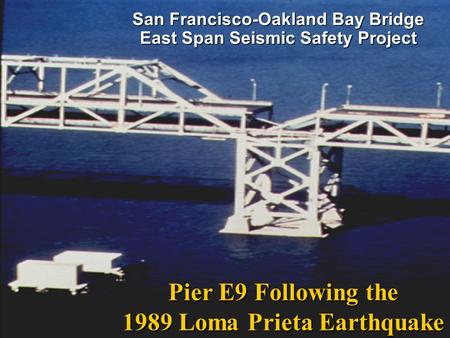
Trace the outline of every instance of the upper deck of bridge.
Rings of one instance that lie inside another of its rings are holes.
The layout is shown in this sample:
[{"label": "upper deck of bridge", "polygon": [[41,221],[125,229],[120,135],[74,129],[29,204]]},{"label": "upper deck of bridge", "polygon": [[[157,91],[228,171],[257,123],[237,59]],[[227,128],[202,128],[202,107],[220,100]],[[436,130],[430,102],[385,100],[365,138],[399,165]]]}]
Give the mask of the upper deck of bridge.
[{"label": "upper deck of bridge", "polygon": [[[135,111],[188,110],[207,112],[211,114],[240,117],[244,115],[266,112],[272,113],[272,102],[261,100],[248,100],[223,98],[213,92],[172,67],[157,59],[145,60],[79,57],[12,55],[1,55],[2,65],[5,69],[7,99],[10,104],[27,104],[45,105],[51,102],[60,102],[57,98],[62,96],[69,97],[72,102],[89,109],[98,108],[110,109],[117,106],[117,101],[122,98],[126,108]],[[19,75],[34,74],[38,82],[37,88],[31,90],[21,84]],[[67,85],[71,78],[78,81],[82,88],[78,90],[76,86],[69,89]],[[118,88],[121,84],[121,75],[127,77],[121,93]],[[45,74],[44,69],[58,69],[61,74],[53,73]],[[96,75],[94,79],[86,77],[88,73]],[[111,91],[115,86],[117,91]],[[66,102],[66,107],[71,105]]]}]

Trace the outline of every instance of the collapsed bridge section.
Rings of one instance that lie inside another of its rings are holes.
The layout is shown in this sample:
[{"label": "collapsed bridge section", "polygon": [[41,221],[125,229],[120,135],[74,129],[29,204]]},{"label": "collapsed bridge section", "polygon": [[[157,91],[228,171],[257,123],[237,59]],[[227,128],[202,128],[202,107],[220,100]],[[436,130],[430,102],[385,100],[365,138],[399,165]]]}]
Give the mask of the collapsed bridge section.
[{"label": "collapsed bridge section", "polygon": [[337,108],[325,109],[324,103],[317,112],[281,123],[271,122],[272,103],[267,101],[224,99],[173,68],[158,60],[141,61],[133,60],[7,55],[2,55],[1,123],[3,127],[41,128],[103,132],[136,133],[154,135],[194,136],[206,139],[232,139],[236,140],[235,198],[234,213],[228,219],[222,233],[258,234],[303,237],[323,237],[332,229],[342,225],[342,213],[338,201],[341,180],[343,149],[348,148],[378,149],[443,153],[450,154],[450,110],[440,109],[355,105],[347,104]]}]

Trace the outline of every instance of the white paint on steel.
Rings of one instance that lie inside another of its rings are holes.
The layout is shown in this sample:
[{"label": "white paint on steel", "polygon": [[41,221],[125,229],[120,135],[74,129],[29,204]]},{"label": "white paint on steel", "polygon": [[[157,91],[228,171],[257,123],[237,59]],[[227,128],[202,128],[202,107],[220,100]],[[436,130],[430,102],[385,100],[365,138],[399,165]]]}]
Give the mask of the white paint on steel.
[{"label": "white paint on steel", "polygon": [[[326,229],[341,226],[341,210],[333,203],[339,192],[343,148],[355,148],[412,151],[450,154],[450,111],[440,107],[442,91],[438,86],[437,108],[418,108],[358,105],[350,104],[351,85],[347,86],[346,104],[336,108],[325,109],[327,84],[322,85],[319,111],[281,123],[269,122],[255,115],[264,112],[272,113],[272,102],[256,100],[256,81],[252,81],[252,100],[224,99],[193,80],[158,60],[139,60],[3,55],[2,62],[1,122],[3,127],[46,128],[51,129],[187,136],[218,140],[236,139],[235,196],[234,212],[220,232],[305,237],[324,237]],[[186,97],[181,93],[171,89],[169,84],[172,79],[197,93],[197,97]],[[37,82],[36,91],[21,86],[20,78],[33,73]],[[59,77],[54,81],[59,85],[57,90],[51,88],[51,72],[44,69],[60,70]],[[72,85],[75,71],[88,74],[85,80]],[[253,116],[260,125],[248,124]],[[307,196],[302,201],[296,194]],[[284,185],[274,184],[283,181]]]}]

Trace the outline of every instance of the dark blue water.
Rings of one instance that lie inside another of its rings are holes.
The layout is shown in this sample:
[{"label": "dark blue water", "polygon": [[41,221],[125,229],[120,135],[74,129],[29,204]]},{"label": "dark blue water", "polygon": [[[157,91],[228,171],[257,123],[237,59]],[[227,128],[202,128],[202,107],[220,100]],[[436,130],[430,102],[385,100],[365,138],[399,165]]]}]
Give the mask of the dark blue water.
[{"label": "dark blue water", "polygon": [[[264,281],[297,281],[315,285],[331,280],[362,285],[375,281],[406,287],[412,283],[432,287],[438,281],[450,279],[450,161],[448,155],[346,150],[343,181],[350,199],[355,194],[352,223],[325,240],[232,236],[217,234],[232,211],[234,148],[231,142],[209,142],[195,139],[37,130],[7,129],[2,134],[2,167],[16,183],[2,195],[2,282],[12,279],[16,262],[29,257],[46,258],[64,249],[86,249],[124,252],[125,264],[145,260],[152,266],[151,285],[163,285],[170,280],[187,280],[205,284],[225,280]],[[248,98],[251,92],[249,78],[258,80],[258,97],[274,101],[276,120],[282,120],[306,114],[318,108],[320,86],[324,82],[330,82],[328,106],[344,102],[346,84],[353,84],[353,103],[432,107],[435,102],[435,82],[442,81],[446,87],[450,87],[450,32],[448,16],[450,5],[448,1],[301,1],[173,1],[63,0],[57,1],[5,0],[4,53],[133,58],[140,59],[159,58],[225,97]],[[276,13],[293,10],[309,14],[338,10],[351,14],[367,14],[369,10],[424,15],[426,25],[419,30],[419,45],[415,47],[398,47],[387,50],[382,47],[353,47],[347,50],[334,46],[246,47],[224,46],[198,48],[139,46],[139,29],[131,25],[131,15],[136,10],[149,14],[166,14],[172,10],[193,14],[217,13],[248,14],[263,11]],[[450,107],[448,90],[444,94],[443,106]],[[70,185],[71,180],[79,181],[79,186]],[[134,182],[142,182],[136,191]]]}]

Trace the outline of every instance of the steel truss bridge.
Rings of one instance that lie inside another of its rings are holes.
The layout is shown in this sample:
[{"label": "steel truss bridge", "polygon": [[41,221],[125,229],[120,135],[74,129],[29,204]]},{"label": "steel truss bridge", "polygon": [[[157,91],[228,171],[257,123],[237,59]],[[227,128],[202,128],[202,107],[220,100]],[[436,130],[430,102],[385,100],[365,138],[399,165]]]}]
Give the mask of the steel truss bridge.
[{"label": "steel truss bridge", "polygon": [[267,101],[224,99],[159,60],[142,61],[110,59],[8,55],[1,55],[1,123],[3,127],[17,127],[163,135],[190,136],[206,139],[231,139],[236,141],[235,188],[234,214],[230,216],[221,232],[225,233],[258,234],[303,237],[323,237],[332,229],[342,226],[342,212],[337,203],[341,177],[343,148],[355,148],[444,153],[450,154],[450,111],[445,109],[412,108],[347,104],[336,108],[325,109],[323,90],[321,110],[281,123],[271,122],[272,103]]}]

